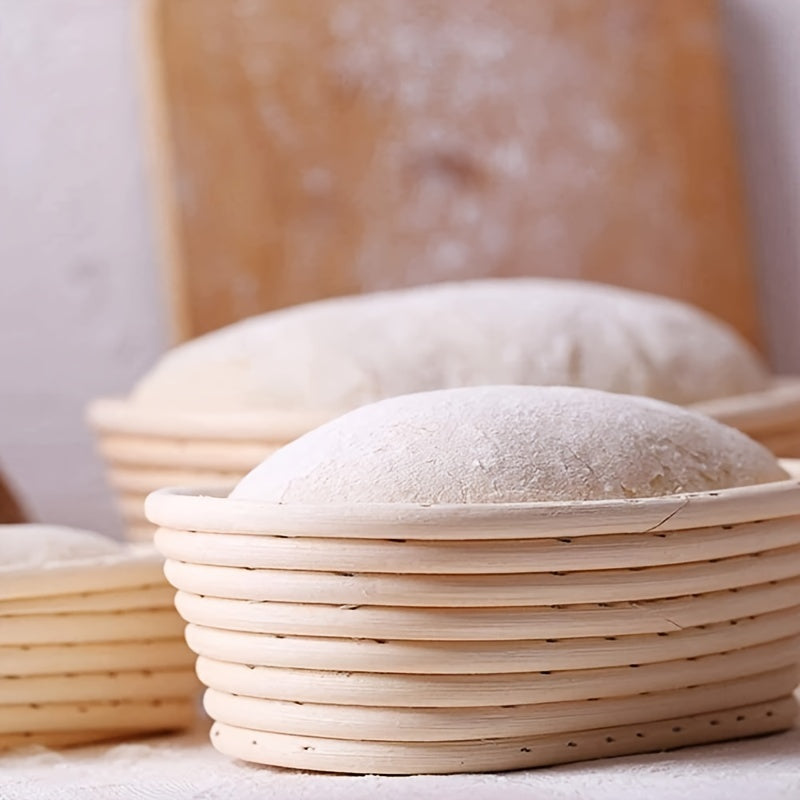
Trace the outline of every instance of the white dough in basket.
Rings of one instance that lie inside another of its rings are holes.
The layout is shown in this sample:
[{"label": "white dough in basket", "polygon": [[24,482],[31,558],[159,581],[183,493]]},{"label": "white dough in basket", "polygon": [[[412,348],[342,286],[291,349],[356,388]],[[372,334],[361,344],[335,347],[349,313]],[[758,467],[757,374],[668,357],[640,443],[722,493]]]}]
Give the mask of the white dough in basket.
[{"label": "white dough in basket", "polygon": [[702,491],[783,480],[788,476],[768,450],[737,431],[702,415],[655,400],[569,387],[494,386],[443,390],[391,398],[356,409],[310,432],[279,450],[246,476],[229,495],[234,499],[282,503],[394,503],[443,504],[577,501],[659,496],[691,491]]},{"label": "white dough in basket", "polygon": [[37,524],[0,525],[0,601],[15,598],[45,597],[84,592],[101,592],[164,583],[160,557],[151,545],[136,545],[124,544],[97,533],[61,526]]},{"label": "white dough in basket", "polygon": [[50,565],[67,561],[83,560],[118,553],[120,549],[120,544],[109,538],[97,533],[62,526],[38,524],[15,524],[0,526],[0,571],[40,568],[46,569]]},{"label": "white dough in basket", "polygon": [[525,278],[452,283],[320,301],[254,317],[206,335],[172,350],[138,384],[131,399],[138,405],[164,411],[211,412],[283,410],[339,413],[386,397],[450,387],[501,384],[572,385],[649,396],[684,404],[763,390],[769,382],[767,369],[752,349],[729,327],[692,306],[654,295],[584,282]]}]

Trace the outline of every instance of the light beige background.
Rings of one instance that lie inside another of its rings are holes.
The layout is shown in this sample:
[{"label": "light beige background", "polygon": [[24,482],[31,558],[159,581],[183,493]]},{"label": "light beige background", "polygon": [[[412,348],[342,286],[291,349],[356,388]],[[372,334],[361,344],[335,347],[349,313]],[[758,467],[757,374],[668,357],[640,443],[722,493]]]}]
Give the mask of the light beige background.
[{"label": "light beige background", "polygon": [[[43,520],[86,526],[117,535],[120,525],[103,484],[101,469],[82,419],[86,400],[97,395],[125,391],[167,344],[164,306],[156,265],[156,243],[146,182],[133,20],[139,0],[0,0],[0,377],[0,460],[34,515]],[[772,362],[779,370],[800,372],[800,136],[800,4],[795,0],[722,0],[736,109],[750,198],[755,250],[759,265],[761,301]]]}]

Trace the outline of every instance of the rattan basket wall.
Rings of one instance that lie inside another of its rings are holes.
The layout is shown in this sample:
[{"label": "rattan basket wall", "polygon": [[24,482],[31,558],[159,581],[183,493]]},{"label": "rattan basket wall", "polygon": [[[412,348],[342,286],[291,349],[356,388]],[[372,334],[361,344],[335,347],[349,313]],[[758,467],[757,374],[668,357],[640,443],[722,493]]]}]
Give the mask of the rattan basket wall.
[{"label": "rattan basket wall", "polygon": [[[161,560],[152,547],[127,546],[114,553],[47,563],[33,561],[0,565],[0,750],[35,744],[57,747],[139,736],[189,727],[196,720],[197,681],[192,670],[192,657],[183,640],[183,624],[173,605],[172,593],[163,576]],[[10,526],[1,535],[18,537],[22,543],[32,542],[24,526]],[[34,539],[29,551],[35,555],[38,547]]]},{"label": "rattan basket wall", "polygon": [[787,729],[793,723],[800,656],[800,462],[786,462],[793,478],[779,483],[657,498],[579,503],[447,506],[377,505],[344,507],[273,505],[233,500],[202,490],[161,490],[147,498],[147,517],[159,528],[154,541],[168,562],[166,568],[204,684],[214,746],[230,756],[264,764],[337,772],[415,773],[502,770],[678,747]]}]

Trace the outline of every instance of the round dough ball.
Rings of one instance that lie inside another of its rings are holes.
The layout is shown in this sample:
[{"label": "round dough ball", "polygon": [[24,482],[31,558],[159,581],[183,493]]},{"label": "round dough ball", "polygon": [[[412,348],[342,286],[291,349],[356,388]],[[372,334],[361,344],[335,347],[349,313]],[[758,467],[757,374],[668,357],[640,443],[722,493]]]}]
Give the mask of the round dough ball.
[{"label": "round dough ball", "polygon": [[87,560],[119,553],[122,548],[118,542],[96,533],[64,526],[37,524],[0,525],[0,572],[45,568],[66,562]]},{"label": "round dough ball", "polygon": [[753,350],[731,329],[698,309],[658,296],[592,283],[526,278],[451,283],[316,302],[251,318],[186,343],[167,354],[133,391],[133,401],[143,406],[192,412],[287,410],[334,414],[390,396],[452,387],[497,384],[568,385],[650,396],[682,404],[762,390],[768,385],[768,372]]},{"label": "round dough ball", "polygon": [[786,473],[767,450],[743,434],[702,415],[655,400],[569,387],[494,386],[444,390],[391,398],[355,410],[312,431],[282,448],[247,475],[230,494],[231,498],[266,502],[317,504],[356,503],[466,504],[594,500],[657,496],[754,484],[786,479]]}]

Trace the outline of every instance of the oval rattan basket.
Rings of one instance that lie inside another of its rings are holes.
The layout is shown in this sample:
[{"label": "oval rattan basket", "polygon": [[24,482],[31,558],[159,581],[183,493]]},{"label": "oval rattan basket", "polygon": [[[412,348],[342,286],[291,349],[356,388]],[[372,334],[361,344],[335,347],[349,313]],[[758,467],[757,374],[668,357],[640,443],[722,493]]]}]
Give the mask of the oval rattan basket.
[{"label": "oval rattan basket", "polygon": [[158,528],[155,544],[168,559],[166,574],[178,591],[177,607],[187,623],[187,641],[198,657],[197,672],[207,687],[206,709],[214,719],[212,742],[222,753],[253,762],[320,771],[395,774],[502,770],[671,748],[784,730],[794,721],[800,652],[800,462],[784,462],[793,477],[773,484],[635,500],[454,506],[377,505],[325,506],[276,505],[230,500],[221,492],[165,488],[147,498],[147,517]]},{"label": "oval rattan basket", "polygon": [[171,589],[164,579],[161,561],[152,546],[129,545],[112,552],[42,562],[37,556],[42,546],[24,530],[28,526],[15,526],[2,535],[17,537],[33,558],[0,565],[0,750],[34,744],[57,747],[133,737],[189,727],[196,718],[197,681],[192,672],[192,657],[183,640],[183,624],[175,610]]}]

